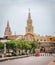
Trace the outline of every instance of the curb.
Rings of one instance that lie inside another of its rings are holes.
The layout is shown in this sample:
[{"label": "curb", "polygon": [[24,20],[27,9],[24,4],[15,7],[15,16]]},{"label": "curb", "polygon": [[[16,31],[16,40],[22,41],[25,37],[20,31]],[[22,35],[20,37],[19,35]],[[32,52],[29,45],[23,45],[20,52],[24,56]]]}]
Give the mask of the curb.
[{"label": "curb", "polygon": [[28,55],[22,55],[24,56],[20,56],[8,57],[0,58],[0,62],[9,60],[18,59],[27,57],[31,57]]}]

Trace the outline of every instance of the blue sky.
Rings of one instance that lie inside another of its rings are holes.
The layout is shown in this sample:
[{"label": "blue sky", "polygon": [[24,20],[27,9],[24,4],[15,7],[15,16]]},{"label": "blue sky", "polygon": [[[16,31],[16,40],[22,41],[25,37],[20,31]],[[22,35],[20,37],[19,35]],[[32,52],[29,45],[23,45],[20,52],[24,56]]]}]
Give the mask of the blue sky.
[{"label": "blue sky", "polygon": [[15,34],[16,31],[16,34],[20,35],[18,34],[22,35],[20,34],[25,34],[25,29],[27,21],[28,14],[28,10],[30,7],[31,12],[31,16],[33,23],[34,29],[34,33],[38,35],[39,33],[41,36],[50,35],[55,36],[55,0],[0,0],[0,36],[3,36],[4,34],[5,29],[7,21],[8,19],[9,21],[12,33],[13,34]]}]

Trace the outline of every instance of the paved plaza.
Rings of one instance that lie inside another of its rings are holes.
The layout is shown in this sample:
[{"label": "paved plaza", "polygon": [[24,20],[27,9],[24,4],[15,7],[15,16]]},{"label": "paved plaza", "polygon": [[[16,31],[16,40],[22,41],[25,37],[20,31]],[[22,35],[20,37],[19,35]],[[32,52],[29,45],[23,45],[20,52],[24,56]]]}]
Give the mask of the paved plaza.
[{"label": "paved plaza", "polygon": [[23,58],[11,60],[0,62],[0,65],[48,65],[48,64],[52,59],[53,61],[54,56],[40,56],[38,57],[33,56],[29,57]]}]

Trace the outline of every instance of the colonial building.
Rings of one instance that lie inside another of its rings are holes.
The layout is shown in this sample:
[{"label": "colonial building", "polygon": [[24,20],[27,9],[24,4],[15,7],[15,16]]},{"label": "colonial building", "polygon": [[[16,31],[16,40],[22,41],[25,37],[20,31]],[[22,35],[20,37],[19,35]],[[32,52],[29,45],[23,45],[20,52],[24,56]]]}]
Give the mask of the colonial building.
[{"label": "colonial building", "polygon": [[53,41],[54,42],[55,41],[55,37],[53,36],[47,36],[46,38],[48,42]]},{"label": "colonial building", "polygon": [[15,35],[17,34],[13,35],[12,34],[11,29],[9,25],[9,21],[7,21],[7,25],[5,29],[4,36],[5,38],[10,39],[17,39],[15,40],[19,39],[23,39],[27,41],[34,41],[34,40],[38,42],[38,48],[42,51],[46,51],[50,50],[50,49],[55,47],[54,44],[55,46],[55,37],[51,36],[44,36],[46,37],[34,34],[34,28],[32,22],[31,16],[30,9],[29,10],[27,22],[27,24],[25,28],[26,32],[25,35]]},{"label": "colonial building", "polygon": [[5,29],[4,36],[5,37],[9,39],[19,39],[20,37],[20,39],[24,38],[24,40],[31,41],[35,40],[39,42],[53,42],[54,41],[55,43],[55,37],[51,36],[44,36],[46,37],[34,34],[34,28],[32,23],[31,12],[30,14],[30,9],[29,9],[27,21],[27,24],[25,28],[26,32],[25,35],[18,35],[16,34],[12,35],[11,29],[9,23],[9,21],[7,21],[7,25]]}]

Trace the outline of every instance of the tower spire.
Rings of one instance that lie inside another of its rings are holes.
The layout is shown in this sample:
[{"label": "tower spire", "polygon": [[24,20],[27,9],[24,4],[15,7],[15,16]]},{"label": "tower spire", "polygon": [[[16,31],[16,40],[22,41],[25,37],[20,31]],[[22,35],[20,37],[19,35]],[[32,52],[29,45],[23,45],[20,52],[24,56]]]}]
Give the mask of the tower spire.
[{"label": "tower spire", "polygon": [[9,27],[9,19],[7,22],[7,27]]},{"label": "tower spire", "polygon": [[29,9],[29,14],[30,12],[30,7]]},{"label": "tower spire", "polygon": [[7,25],[5,29],[4,36],[6,37],[7,36],[11,36],[12,34],[9,24],[9,19],[7,22]]},{"label": "tower spire", "polygon": [[29,11],[28,18],[29,20],[31,18],[30,9],[29,7]]},{"label": "tower spire", "polygon": [[29,10],[27,22],[26,31],[26,33],[29,32],[33,33],[33,29],[32,22],[30,10],[30,7]]}]

